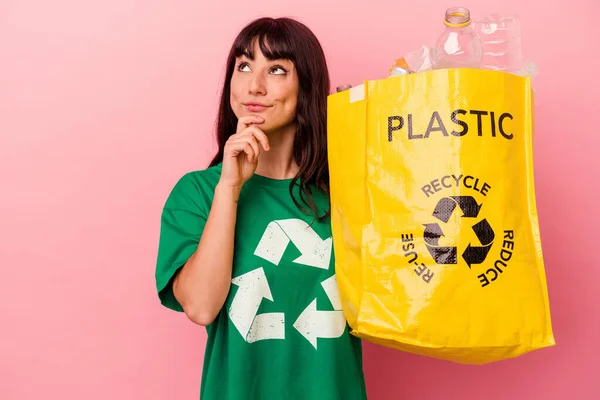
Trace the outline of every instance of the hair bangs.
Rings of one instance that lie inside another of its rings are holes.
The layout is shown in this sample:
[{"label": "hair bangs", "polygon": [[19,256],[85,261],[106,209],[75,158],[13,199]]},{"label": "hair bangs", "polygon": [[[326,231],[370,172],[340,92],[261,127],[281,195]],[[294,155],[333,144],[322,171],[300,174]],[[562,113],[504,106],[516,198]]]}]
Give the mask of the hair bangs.
[{"label": "hair bangs", "polygon": [[297,49],[293,49],[291,42],[288,37],[289,33],[284,30],[282,26],[275,21],[264,21],[263,23],[259,23],[239,36],[234,47],[234,56],[239,57],[243,55],[254,61],[254,49],[255,43],[258,42],[260,50],[267,59],[271,60],[286,59],[296,62],[294,55]]}]

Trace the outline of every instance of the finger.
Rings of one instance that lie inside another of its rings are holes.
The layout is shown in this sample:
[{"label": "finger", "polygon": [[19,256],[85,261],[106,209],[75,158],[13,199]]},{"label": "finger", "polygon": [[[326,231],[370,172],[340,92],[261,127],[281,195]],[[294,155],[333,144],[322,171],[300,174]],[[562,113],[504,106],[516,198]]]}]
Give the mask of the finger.
[{"label": "finger", "polygon": [[244,130],[246,128],[253,124],[260,124],[264,122],[264,118],[261,117],[256,115],[249,115],[247,116],[239,117],[236,132],[240,132]]},{"label": "finger", "polygon": [[269,151],[270,149],[269,139],[267,135],[261,130],[255,126],[250,126],[243,131],[237,134],[240,138],[243,137],[248,137],[248,136],[256,138],[262,146],[265,151]]},{"label": "finger", "polygon": [[[233,141],[232,144],[235,148],[239,148],[241,152],[242,150],[252,157],[247,159],[250,161],[255,161],[258,156],[260,152],[260,148],[256,139],[252,136],[245,136]],[[252,150],[251,153],[247,151],[248,147]]]},{"label": "finger", "polygon": [[248,141],[241,138],[242,139],[238,138],[237,139],[232,137],[228,141],[225,147],[225,153],[233,157],[237,157],[240,153],[244,152],[244,148],[247,142]]},{"label": "finger", "polygon": [[267,141],[267,148],[264,149],[267,150],[268,146],[268,140],[266,135],[259,129],[255,127],[250,127],[243,131],[240,135],[238,139],[235,140],[239,141],[250,140],[254,144],[252,144],[255,148],[257,156],[260,152],[260,147],[258,144],[260,140],[262,142],[260,138],[261,134]]},{"label": "finger", "polygon": [[254,136],[248,136],[250,137],[245,137],[243,140],[247,141],[252,147],[254,151],[255,159],[251,161],[255,161],[259,155],[260,153],[260,147],[258,142]]},{"label": "finger", "polygon": [[270,147],[269,140],[266,134],[256,126],[251,126],[247,129],[250,130],[255,138],[260,142],[262,146],[265,151],[269,151]]},{"label": "finger", "polygon": [[247,156],[247,160],[250,162],[255,162],[255,158],[257,157],[254,146],[252,146],[251,142],[246,142],[246,143],[243,148],[243,150]]},{"label": "finger", "polygon": [[260,148],[258,143],[254,137],[250,137],[248,142],[252,147],[254,155],[253,159],[249,161],[256,162],[260,153]]}]

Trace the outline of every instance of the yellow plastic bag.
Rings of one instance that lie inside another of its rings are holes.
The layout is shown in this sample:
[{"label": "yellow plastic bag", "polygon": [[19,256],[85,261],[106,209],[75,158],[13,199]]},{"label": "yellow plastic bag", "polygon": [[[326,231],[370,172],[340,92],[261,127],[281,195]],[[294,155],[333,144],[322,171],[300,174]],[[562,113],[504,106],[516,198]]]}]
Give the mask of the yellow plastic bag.
[{"label": "yellow plastic bag", "polygon": [[482,364],[518,356],[537,349],[554,345],[534,189],[532,149],[532,92],[530,79],[496,71],[469,69],[451,69],[431,71],[367,82],[350,90],[330,95],[328,103],[328,140],[331,185],[332,223],[337,278],[345,314],[354,335],[375,343],[409,352],[461,363]]}]

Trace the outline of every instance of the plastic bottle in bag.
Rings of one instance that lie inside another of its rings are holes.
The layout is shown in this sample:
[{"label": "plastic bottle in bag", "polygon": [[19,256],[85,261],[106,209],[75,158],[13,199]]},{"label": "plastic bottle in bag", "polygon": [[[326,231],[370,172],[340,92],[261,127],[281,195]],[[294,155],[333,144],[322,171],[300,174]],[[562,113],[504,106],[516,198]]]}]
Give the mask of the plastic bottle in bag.
[{"label": "plastic bottle in bag", "polygon": [[503,71],[514,73],[520,70],[524,65],[522,49],[521,28],[518,16],[514,14],[490,14],[474,22],[475,30],[482,44],[483,55],[481,68],[495,70]]},{"label": "plastic bottle in bag", "polygon": [[454,7],[446,10],[444,22],[446,26],[444,30],[441,34],[432,50],[432,57],[431,61],[433,69],[458,68],[480,68],[482,61],[482,44],[473,27],[469,10],[461,7]]}]

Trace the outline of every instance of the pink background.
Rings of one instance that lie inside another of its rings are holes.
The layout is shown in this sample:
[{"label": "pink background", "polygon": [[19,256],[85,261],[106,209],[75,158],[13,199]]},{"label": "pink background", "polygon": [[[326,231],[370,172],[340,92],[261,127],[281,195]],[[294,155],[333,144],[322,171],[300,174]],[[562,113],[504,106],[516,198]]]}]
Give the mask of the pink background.
[{"label": "pink background", "polygon": [[[393,59],[436,38],[446,6],[458,5],[448,1],[362,1],[353,6],[347,1],[274,1],[60,0],[1,0],[0,7],[0,180],[1,184],[0,263],[2,278],[0,322],[0,399],[197,399],[205,340],[204,330],[158,304],[153,277],[161,207],[172,185],[186,171],[204,167],[213,148],[211,133],[226,53],[237,31],[253,17],[289,15],[305,21],[319,37],[327,53],[334,85],[384,77]],[[545,1],[537,6],[522,0],[463,2],[475,14],[518,11],[524,24],[524,48],[527,56],[538,63],[535,160],[539,212],[557,346],[508,361],[480,367],[460,365],[409,355],[365,343],[365,368],[370,399],[599,399],[597,363],[600,356],[600,302],[597,228],[600,224],[598,204],[600,97],[597,18],[600,8],[594,0]]]}]

